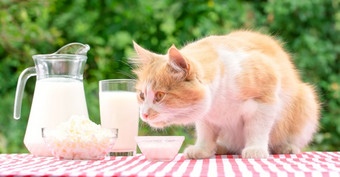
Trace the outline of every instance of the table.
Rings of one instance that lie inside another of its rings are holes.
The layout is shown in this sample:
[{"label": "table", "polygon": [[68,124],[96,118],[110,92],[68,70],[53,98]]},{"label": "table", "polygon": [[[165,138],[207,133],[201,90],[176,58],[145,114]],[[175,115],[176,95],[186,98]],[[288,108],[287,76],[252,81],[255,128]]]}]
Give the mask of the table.
[{"label": "table", "polygon": [[35,157],[30,154],[0,154],[0,176],[238,176],[292,176],[340,176],[340,152],[306,152],[300,154],[292,155],[288,154],[284,155],[272,155],[267,159],[243,159],[236,155],[218,155],[209,159],[197,160],[188,160],[184,158],[183,154],[178,154],[175,159],[169,162],[153,162],[146,160],[144,156],[140,154],[128,157],[106,157],[104,160],[88,161],[57,160],[53,157]]}]

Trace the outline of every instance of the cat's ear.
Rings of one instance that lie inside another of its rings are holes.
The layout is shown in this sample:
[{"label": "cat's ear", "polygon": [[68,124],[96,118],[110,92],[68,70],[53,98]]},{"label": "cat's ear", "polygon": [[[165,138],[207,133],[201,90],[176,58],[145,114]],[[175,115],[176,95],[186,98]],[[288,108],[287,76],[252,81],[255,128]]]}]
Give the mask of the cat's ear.
[{"label": "cat's ear", "polygon": [[134,41],[133,42],[134,48],[139,58],[136,62],[135,60],[134,63],[140,63],[144,64],[148,62],[152,59],[153,53],[145,49],[140,46]]},{"label": "cat's ear", "polygon": [[168,51],[169,61],[169,65],[176,71],[182,73],[184,72],[185,76],[184,74],[185,78],[186,76],[189,72],[190,66],[187,62],[186,60],[180,52],[175,46],[176,45],[172,45]]}]

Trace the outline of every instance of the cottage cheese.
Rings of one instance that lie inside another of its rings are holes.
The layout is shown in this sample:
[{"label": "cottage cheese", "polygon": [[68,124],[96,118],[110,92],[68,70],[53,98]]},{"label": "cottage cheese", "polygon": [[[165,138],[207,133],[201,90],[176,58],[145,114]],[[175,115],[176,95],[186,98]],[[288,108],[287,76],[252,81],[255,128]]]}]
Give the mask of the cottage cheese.
[{"label": "cottage cheese", "polygon": [[103,158],[106,154],[113,146],[115,142],[117,136],[109,129],[102,128],[101,126],[96,124],[90,120],[86,117],[80,116],[72,116],[69,120],[60,124],[54,129],[50,129],[44,130],[44,138],[47,144],[52,151],[55,156],[60,159],[75,159],[86,160],[99,159]]}]

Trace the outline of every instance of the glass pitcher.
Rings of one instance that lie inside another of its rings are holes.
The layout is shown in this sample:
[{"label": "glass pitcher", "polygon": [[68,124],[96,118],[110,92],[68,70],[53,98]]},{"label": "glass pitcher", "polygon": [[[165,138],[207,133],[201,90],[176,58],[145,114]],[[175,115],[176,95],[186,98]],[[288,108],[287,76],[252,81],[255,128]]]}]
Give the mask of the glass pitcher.
[{"label": "glass pitcher", "polygon": [[42,138],[41,129],[44,127],[54,127],[60,123],[68,120],[71,115],[83,115],[88,117],[88,113],[83,84],[83,77],[84,69],[87,58],[86,54],[90,47],[80,43],[71,43],[64,46],[56,52],[51,54],[34,55],[33,59],[36,67],[30,67],[24,70],[19,77],[17,87],[14,106],[14,119],[20,119],[22,99],[27,79],[32,76],[37,76],[33,99],[24,139],[24,143],[29,152],[36,156],[53,156],[45,144]]}]

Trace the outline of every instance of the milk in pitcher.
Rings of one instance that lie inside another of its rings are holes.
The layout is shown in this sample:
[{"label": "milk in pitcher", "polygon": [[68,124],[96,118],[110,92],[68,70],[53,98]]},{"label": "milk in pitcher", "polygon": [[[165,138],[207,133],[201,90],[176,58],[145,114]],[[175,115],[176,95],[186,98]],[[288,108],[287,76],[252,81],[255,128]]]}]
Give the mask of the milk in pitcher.
[{"label": "milk in pitcher", "polygon": [[55,127],[60,123],[68,120],[71,115],[83,115],[88,117],[88,113],[86,103],[83,84],[80,80],[68,78],[47,78],[43,79],[37,80],[35,88],[31,111],[29,118],[26,132],[24,140],[24,144],[30,152],[38,156],[50,156],[52,155],[45,144],[42,138],[41,129],[43,127]]}]

